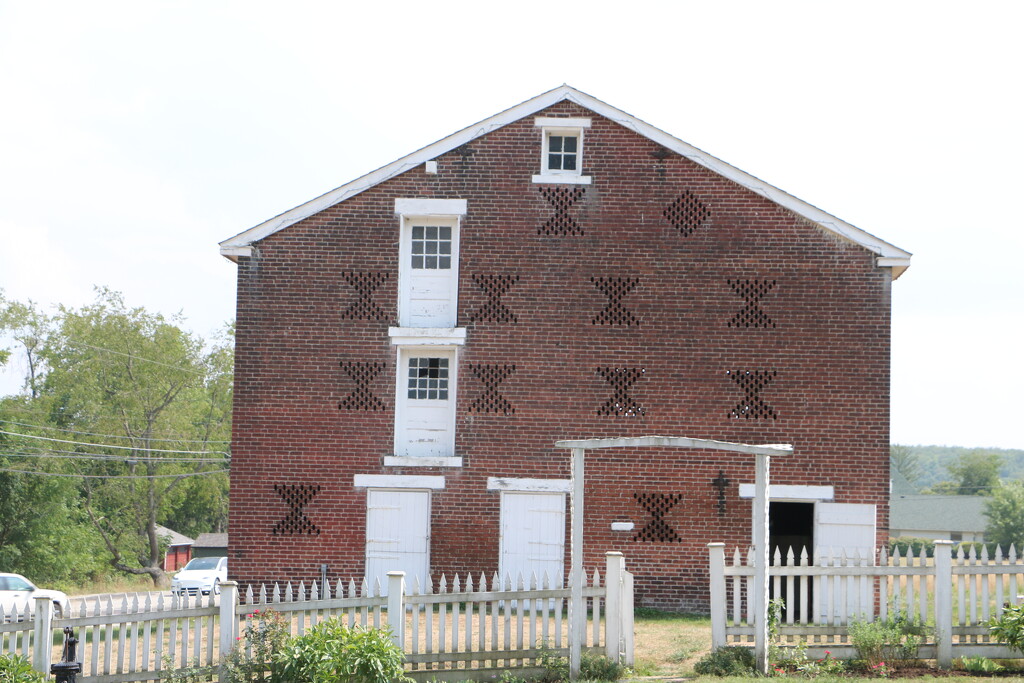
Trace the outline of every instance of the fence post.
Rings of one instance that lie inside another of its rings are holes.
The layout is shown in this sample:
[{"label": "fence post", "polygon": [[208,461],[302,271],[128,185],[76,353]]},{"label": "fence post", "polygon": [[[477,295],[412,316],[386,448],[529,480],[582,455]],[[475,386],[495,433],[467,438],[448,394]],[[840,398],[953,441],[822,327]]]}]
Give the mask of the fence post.
[{"label": "fence post", "polygon": [[938,666],[943,669],[949,669],[952,665],[952,573],[951,552],[953,543],[949,540],[936,540],[934,550],[934,557],[935,577],[934,581],[935,599],[935,634],[937,654],[936,661]]},{"label": "fence post", "polygon": [[219,632],[220,644],[219,655],[222,674],[228,656],[236,647],[238,635],[238,622],[235,608],[238,603],[238,582],[228,580],[220,584],[221,591],[219,609]]},{"label": "fence post", "polygon": [[[35,596],[34,601],[34,633],[32,657],[32,665],[35,670],[49,676],[49,669],[52,646],[52,619],[53,611],[52,598],[47,596]],[[11,633],[12,639],[17,634]]]},{"label": "fence post", "polygon": [[605,576],[606,596],[606,621],[605,625],[606,657],[615,662],[621,662],[621,645],[623,613],[622,594],[622,574],[624,570],[624,558],[622,552],[610,551],[606,553],[606,572]]},{"label": "fence post", "polygon": [[388,579],[388,619],[392,632],[392,640],[404,652],[405,632],[404,577],[405,571],[391,571],[387,573]]},{"label": "fence post", "polygon": [[707,543],[709,551],[710,595],[712,650],[726,646],[726,609],[725,550],[725,543]]},{"label": "fence post", "polygon": [[623,663],[627,666],[633,667],[634,663],[634,580],[632,572],[624,571],[622,585],[622,619]]}]

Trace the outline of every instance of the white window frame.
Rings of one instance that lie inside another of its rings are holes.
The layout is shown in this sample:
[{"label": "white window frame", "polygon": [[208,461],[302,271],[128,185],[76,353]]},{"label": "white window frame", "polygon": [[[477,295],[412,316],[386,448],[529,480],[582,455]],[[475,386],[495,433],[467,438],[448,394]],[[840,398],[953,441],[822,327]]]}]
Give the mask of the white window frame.
[{"label": "white window frame", "polygon": [[[531,178],[534,183],[586,184],[592,184],[592,177],[583,175],[584,153],[584,130],[591,127],[591,118],[535,117],[535,126],[541,128],[542,135],[541,154],[541,172]],[[549,139],[552,135],[577,137],[577,163],[575,170],[553,169],[548,168]]]},{"label": "white window frame", "polygon": [[[458,372],[459,358],[458,345],[451,343],[451,338],[439,337],[419,337],[416,343],[396,344],[396,368],[394,454],[384,457],[384,466],[407,467],[463,467],[462,458],[455,455],[455,435],[457,404]],[[407,402],[408,359],[412,356],[443,355],[450,356],[448,384],[448,398],[450,409],[447,418],[448,437],[447,450],[450,455],[436,457],[405,455],[400,452],[403,445],[400,438],[407,414]]]}]

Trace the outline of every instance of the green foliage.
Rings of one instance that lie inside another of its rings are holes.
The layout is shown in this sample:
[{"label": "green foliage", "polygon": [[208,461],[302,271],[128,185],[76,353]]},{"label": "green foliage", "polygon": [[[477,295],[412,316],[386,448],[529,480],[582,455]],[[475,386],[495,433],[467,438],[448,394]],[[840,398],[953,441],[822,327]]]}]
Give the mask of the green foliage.
[{"label": "green foliage", "polygon": [[922,477],[924,473],[920,457],[911,446],[892,444],[890,447],[890,466],[892,470],[897,471],[903,475],[907,482],[913,484]]},{"label": "green foliage", "polygon": [[962,657],[956,662],[960,668],[967,671],[977,673],[992,673],[1002,671],[1004,667],[989,658],[979,656],[975,657]]},{"label": "green foliage", "polygon": [[933,557],[934,553],[934,540],[922,538],[905,536],[889,539],[889,552],[891,557],[898,550],[901,557],[906,557],[911,550],[916,558],[920,556],[923,550],[927,557]]},{"label": "green foliage", "polygon": [[[944,479],[951,479],[948,467],[957,463],[961,456],[980,449],[967,447],[915,445],[901,446],[908,449],[920,462],[922,473],[913,483],[921,489],[933,487]],[[1008,449],[984,448],[983,452],[997,455],[1003,459],[999,473],[1000,478],[1004,480],[1024,479],[1024,449]]]},{"label": "green foliage", "polygon": [[224,674],[220,678],[220,683],[250,683],[269,680],[274,655],[284,649],[289,637],[287,621],[279,612],[271,609],[253,612],[247,621],[243,636],[238,645],[224,660]]},{"label": "green foliage", "polygon": [[175,667],[172,656],[166,655],[162,659],[162,668],[160,674],[160,680],[169,683],[202,683],[213,680],[213,669],[202,666],[198,658],[192,659],[187,666]]},{"label": "green foliage", "polygon": [[989,630],[992,636],[1024,654],[1024,604],[1020,605],[1009,605],[1005,607],[999,617],[993,617],[989,623]]},{"label": "green foliage", "polygon": [[338,617],[318,624],[301,636],[291,639],[283,649],[274,655],[272,682],[279,683],[385,683],[410,680],[404,675],[404,655],[394,643],[387,631],[379,629],[347,628]]},{"label": "green foliage", "polygon": [[39,582],[68,581],[67,572],[98,576],[114,571],[148,575],[158,587],[168,582],[161,565],[166,544],[156,527],[162,524],[189,535],[226,529],[228,477],[225,453],[230,434],[233,357],[230,329],[207,350],[201,339],[181,329],[179,320],[128,307],[120,294],[100,288],[94,303],[78,309],[62,307],[52,317],[40,313],[32,303],[22,304],[0,298],[0,333],[14,339],[28,366],[23,395],[0,399],[0,418],[5,431],[20,432],[3,440],[3,451],[17,456],[0,460],[0,469],[21,469],[33,474],[0,472],[0,567],[21,571]]},{"label": "green foliage", "polygon": [[728,676],[741,676],[754,674],[756,667],[756,662],[753,652],[748,648],[737,646],[729,646],[716,649],[703,657],[695,664],[694,671],[699,675]]},{"label": "green foliage", "polygon": [[44,683],[46,677],[41,673],[37,672],[33,669],[29,660],[24,657],[12,654],[0,654],[0,683]]},{"label": "green foliage", "polygon": [[772,662],[774,672],[778,674],[789,673],[797,673],[805,677],[814,678],[821,676],[832,676],[840,674],[846,671],[846,663],[842,660],[833,658],[830,652],[826,651],[825,657],[816,660],[808,658],[806,651],[806,642],[802,641],[798,645],[785,651],[778,651],[778,659]]},{"label": "green foliage", "polygon": [[915,662],[925,629],[922,625],[902,618],[868,621],[855,621],[849,625],[849,636],[851,643],[857,651],[859,659],[863,660],[875,675],[883,675],[887,672],[886,668]]},{"label": "green foliage", "polygon": [[986,537],[991,541],[1005,545],[1015,544],[1019,551],[1024,545],[1024,482],[1014,481],[998,488],[986,502],[984,513],[988,520],[986,531]]},{"label": "green foliage", "polygon": [[[595,681],[616,681],[623,677],[626,672],[625,667],[603,655],[583,649],[581,653],[580,670],[580,680]],[[538,679],[545,683],[555,683],[569,680],[570,668],[569,660],[548,647],[541,648],[540,663],[546,672]]]}]

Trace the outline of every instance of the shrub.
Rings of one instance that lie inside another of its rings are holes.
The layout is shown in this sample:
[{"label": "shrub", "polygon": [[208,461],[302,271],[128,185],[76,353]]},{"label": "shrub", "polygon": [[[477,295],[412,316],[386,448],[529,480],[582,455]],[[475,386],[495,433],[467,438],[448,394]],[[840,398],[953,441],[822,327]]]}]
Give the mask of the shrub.
[{"label": "shrub", "polygon": [[[180,667],[175,667],[173,658],[166,654],[162,659],[163,666],[160,673],[160,680],[166,683],[203,683],[213,680],[213,674],[210,669],[202,666],[197,658],[192,659],[187,665]],[[6,679],[0,677],[0,681],[6,683]]]},{"label": "shrub", "polygon": [[[580,680],[595,681],[615,681],[623,677],[625,670],[624,666],[600,654],[583,650],[581,654],[580,669]],[[541,650],[540,662],[545,671],[541,678],[544,683],[552,683],[569,680],[570,666],[567,658],[556,654],[553,650],[546,647]]]},{"label": "shrub", "polygon": [[247,621],[244,633],[245,648],[242,643],[225,658],[221,683],[251,683],[268,680],[274,653],[281,651],[289,637],[287,624],[283,615],[271,609],[253,611]]},{"label": "shrub", "polygon": [[694,668],[695,673],[702,675],[726,676],[747,675],[754,673],[756,666],[754,654],[750,649],[738,646],[729,646],[716,649],[705,656],[697,662]]},{"label": "shrub", "polygon": [[859,658],[863,660],[869,668],[879,673],[879,665],[886,667],[884,671],[893,666],[916,661],[918,649],[921,643],[924,627],[909,620],[901,618],[866,622],[852,622],[849,628],[850,641],[857,651]]},{"label": "shrub", "polygon": [[960,667],[969,672],[980,673],[995,673],[1004,669],[1001,665],[986,657],[979,656],[975,657],[962,657],[959,661]]},{"label": "shrub", "polygon": [[994,637],[1020,652],[1024,653],[1024,604],[1019,605],[1009,605],[1004,608],[1000,616],[991,619],[989,623],[989,630]]},{"label": "shrub", "polygon": [[35,671],[32,667],[30,662],[27,658],[11,654],[6,655],[0,655],[0,682],[5,683],[42,683],[46,680],[43,674]]},{"label": "shrub", "polygon": [[315,626],[303,635],[290,639],[284,649],[273,656],[272,681],[276,683],[388,683],[395,681],[411,681],[404,674],[404,655],[392,640],[389,632],[381,629],[348,628],[336,617]]}]

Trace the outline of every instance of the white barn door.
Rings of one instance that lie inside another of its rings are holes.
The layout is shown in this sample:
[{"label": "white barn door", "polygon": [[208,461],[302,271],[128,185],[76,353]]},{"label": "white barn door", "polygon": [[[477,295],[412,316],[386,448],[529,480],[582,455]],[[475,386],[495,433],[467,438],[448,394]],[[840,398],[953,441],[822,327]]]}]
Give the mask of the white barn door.
[{"label": "white barn door", "polygon": [[459,224],[456,220],[436,218],[414,218],[403,221],[403,235],[400,256],[402,260],[399,315],[401,327],[451,328],[455,326],[457,309]]},{"label": "white barn door", "polygon": [[505,491],[501,495],[500,575],[503,582],[509,575],[517,588],[520,573],[528,586],[532,574],[536,574],[538,582],[543,582],[545,572],[553,583],[562,586],[564,562],[565,508],[565,493],[534,493]]},{"label": "white barn door", "polygon": [[387,595],[387,572],[400,570],[406,572],[405,580],[409,591],[413,589],[418,578],[420,587],[425,585],[429,570],[430,522],[430,495],[428,491],[407,490],[368,489],[367,494],[366,559],[366,580],[370,587],[379,579],[383,594]]},{"label": "white barn door", "polygon": [[[876,506],[872,504],[851,504],[818,502],[815,506],[815,543],[820,552],[825,554],[832,553],[834,557],[841,557],[845,551],[850,565],[874,565],[874,554],[876,539]],[[821,607],[820,619],[825,623],[831,622],[834,615],[829,613],[829,605],[834,611],[842,602],[844,593],[846,605],[844,612],[848,618],[868,618],[872,612],[874,598],[871,581],[860,580],[852,584],[846,576],[830,580],[823,578],[820,586],[825,594],[816,599]],[[839,581],[847,584],[840,589]]]}]

